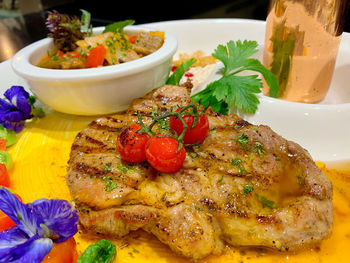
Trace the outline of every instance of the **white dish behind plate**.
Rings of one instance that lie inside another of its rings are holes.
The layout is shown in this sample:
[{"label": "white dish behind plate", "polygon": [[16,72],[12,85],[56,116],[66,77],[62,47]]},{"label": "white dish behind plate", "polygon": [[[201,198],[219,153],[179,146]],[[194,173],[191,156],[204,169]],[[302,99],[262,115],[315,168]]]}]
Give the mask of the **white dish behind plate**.
[{"label": "white dish behind plate", "polygon": [[[348,84],[350,80],[350,33],[344,33],[341,42],[335,71],[330,90],[324,100],[317,104],[307,104],[288,102],[263,96],[258,110],[255,115],[246,115],[242,117],[254,124],[265,124],[287,139],[295,141],[308,150],[314,159],[326,162],[341,161],[350,161],[350,88]],[[176,36],[179,44],[177,53],[191,53],[200,49],[208,54],[212,53],[218,44],[224,44],[230,40],[256,40],[259,44],[259,51],[255,57],[261,60],[265,34],[265,21],[238,19],[195,19],[189,20],[169,21],[147,24],[148,27],[156,27],[162,30],[166,30]]]}]

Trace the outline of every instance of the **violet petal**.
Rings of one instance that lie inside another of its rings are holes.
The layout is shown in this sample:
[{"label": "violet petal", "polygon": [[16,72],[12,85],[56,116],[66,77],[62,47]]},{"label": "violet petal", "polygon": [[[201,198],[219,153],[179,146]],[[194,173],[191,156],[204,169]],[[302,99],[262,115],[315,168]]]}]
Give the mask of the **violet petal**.
[{"label": "violet petal", "polygon": [[37,235],[35,235],[24,242],[10,248],[2,255],[1,254],[0,263],[10,262],[17,263],[25,263],[29,262],[34,263],[40,263],[47,254],[49,253],[53,246],[53,240],[46,238],[41,238]]},{"label": "violet petal", "polygon": [[25,97],[27,100],[29,97],[29,93],[21,86],[11,86],[11,88],[7,89],[4,94],[5,97],[10,101],[14,100],[13,99],[13,97],[18,96]]},{"label": "violet petal", "polygon": [[37,231],[37,219],[35,214],[24,204],[19,201],[18,198],[5,188],[0,186],[0,209],[16,223],[17,227],[30,237],[34,236]]},{"label": "violet petal", "polygon": [[28,236],[21,230],[17,227],[16,226],[4,231],[0,231],[0,262],[6,262],[5,258],[6,259],[8,259],[11,249],[20,244],[24,243],[28,240]]},{"label": "violet petal", "polygon": [[11,103],[4,99],[0,99],[0,113],[2,114],[15,110],[15,108]]},{"label": "violet petal", "polygon": [[31,243],[29,247],[26,248],[23,252],[24,252],[18,260],[12,261],[14,263],[29,263],[27,262],[36,263],[40,263],[51,250],[53,246],[53,242],[51,239],[47,238],[40,238]]},{"label": "violet petal", "polygon": [[40,226],[39,235],[43,237],[48,237],[52,239],[57,243],[62,242],[68,239],[78,232],[78,215],[77,211],[69,202],[65,200],[55,199],[38,199],[32,203],[33,208],[33,212],[44,220],[40,222]]},{"label": "violet petal", "polygon": [[13,86],[5,92],[4,95],[16,108],[22,112],[23,112],[23,118],[27,120],[30,116],[31,110],[31,106],[28,101],[29,95],[27,91],[26,92],[22,86]]}]

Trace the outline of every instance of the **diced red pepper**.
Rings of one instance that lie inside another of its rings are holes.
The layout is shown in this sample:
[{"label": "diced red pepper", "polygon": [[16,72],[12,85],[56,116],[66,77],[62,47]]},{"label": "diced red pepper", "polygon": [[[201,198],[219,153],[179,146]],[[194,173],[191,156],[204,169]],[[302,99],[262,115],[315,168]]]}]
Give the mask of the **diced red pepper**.
[{"label": "diced red pepper", "polygon": [[134,35],[130,37],[129,38],[130,43],[133,43],[131,44],[135,43],[136,39],[136,35]]},{"label": "diced red pepper", "polygon": [[183,75],[189,78],[194,76],[193,73],[189,72],[187,72]]},{"label": "diced red pepper", "polygon": [[91,49],[91,50],[89,54],[86,58],[86,60],[85,62],[87,67],[90,68],[101,66],[102,66],[104,61],[107,50],[106,49],[102,44],[101,44]]},{"label": "diced red pepper", "polygon": [[60,50],[59,50],[56,52],[56,56],[60,56],[59,57],[63,58],[64,54],[64,52]]}]

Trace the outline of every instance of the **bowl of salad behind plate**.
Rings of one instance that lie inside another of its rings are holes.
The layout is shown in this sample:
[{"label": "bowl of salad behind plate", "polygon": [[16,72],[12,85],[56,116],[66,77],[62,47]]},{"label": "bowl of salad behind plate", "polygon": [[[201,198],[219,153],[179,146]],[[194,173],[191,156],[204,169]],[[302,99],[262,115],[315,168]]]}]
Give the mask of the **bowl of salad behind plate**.
[{"label": "bowl of salad behind plate", "polygon": [[[163,38],[162,45],[152,53],[143,56],[139,58],[121,63],[88,68],[84,65],[77,66],[78,68],[71,68],[63,69],[66,65],[55,68],[46,68],[37,66],[47,59],[48,53],[55,49],[53,38],[47,38],[36,42],[24,48],[17,53],[12,60],[12,69],[20,76],[26,80],[29,88],[41,102],[59,112],[78,115],[95,115],[108,114],[126,110],[133,99],[143,96],[153,89],[162,86],[169,76],[173,56],[177,49],[177,40],[172,34],[140,26],[130,25],[123,28],[123,34],[127,40],[134,38],[140,33],[159,36]],[[102,44],[108,49],[111,43],[101,39],[100,43],[95,43],[95,47],[85,43],[81,43],[81,47],[85,45],[87,50],[91,50],[97,46]],[[56,56],[56,59],[67,59],[75,58],[75,53],[56,53],[49,56]],[[93,36],[102,34],[106,27],[98,27],[93,29]],[[108,64],[106,58],[104,64]],[[125,54],[118,55],[125,57]],[[74,63],[70,64],[74,67]]]}]

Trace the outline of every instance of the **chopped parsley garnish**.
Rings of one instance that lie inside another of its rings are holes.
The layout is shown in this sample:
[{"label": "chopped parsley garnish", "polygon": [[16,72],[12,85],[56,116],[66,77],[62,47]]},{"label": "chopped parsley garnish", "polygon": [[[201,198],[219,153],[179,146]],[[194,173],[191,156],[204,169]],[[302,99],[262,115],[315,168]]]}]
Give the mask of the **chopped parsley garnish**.
[{"label": "chopped parsley garnish", "polygon": [[206,88],[197,93],[192,96],[193,100],[201,104],[205,107],[209,106],[218,113],[227,114],[234,108],[238,110],[242,110],[248,113],[255,113],[259,102],[256,94],[260,93],[263,86],[262,82],[258,75],[236,75],[245,70],[260,72],[270,88],[270,97],[279,97],[279,89],[277,79],[273,73],[263,66],[258,59],[248,58],[258,51],[258,43],[255,41],[250,41],[244,40],[243,42],[239,40],[235,42],[231,40],[226,45],[219,45],[215,50],[212,56],[216,58],[222,62],[224,66],[221,78],[208,84]]},{"label": "chopped parsley garnish", "polygon": [[236,140],[239,144],[243,147],[248,143],[249,139],[248,135],[244,134],[240,134]]},{"label": "chopped parsley garnish", "polygon": [[298,174],[297,176],[298,182],[301,186],[304,182],[305,180],[305,175],[301,174]]},{"label": "chopped parsley garnish", "polygon": [[250,148],[250,149],[255,152],[259,154],[260,156],[264,154],[265,151],[264,150],[263,145],[259,142],[255,142],[254,145],[255,146]]},{"label": "chopped parsley garnish", "polygon": [[221,184],[223,183],[223,179],[224,179],[222,175],[221,178],[217,181],[220,185]]},{"label": "chopped parsley garnish", "polygon": [[272,201],[268,199],[263,196],[259,195],[258,198],[258,199],[261,203],[263,207],[263,208],[267,207],[272,209],[276,207],[276,206],[275,202]]},{"label": "chopped parsley garnish", "polygon": [[231,159],[231,163],[232,165],[237,167],[240,174],[243,174],[245,171],[246,170],[242,167],[241,162],[242,164],[242,160],[239,158],[233,158],[235,159]]},{"label": "chopped parsley garnish", "polygon": [[243,189],[243,194],[246,195],[253,191],[255,189],[253,187],[249,185],[245,185]]},{"label": "chopped parsley garnish", "polygon": [[112,177],[110,176],[105,176],[101,177],[103,178],[105,185],[105,191],[110,192],[119,186],[117,184],[116,181],[115,183]]},{"label": "chopped parsley garnish", "polygon": [[103,171],[103,172],[107,172],[112,170],[111,165],[111,163],[107,163]]},{"label": "chopped parsley garnish", "polygon": [[198,157],[198,153],[194,152],[191,152],[190,155],[192,159],[196,159]]},{"label": "chopped parsley garnish", "polygon": [[121,172],[125,174],[128,173],[133,173],[134,171],[133,167],[131,166],[129,166],[121,164],[118,166],[118,168]]}]

